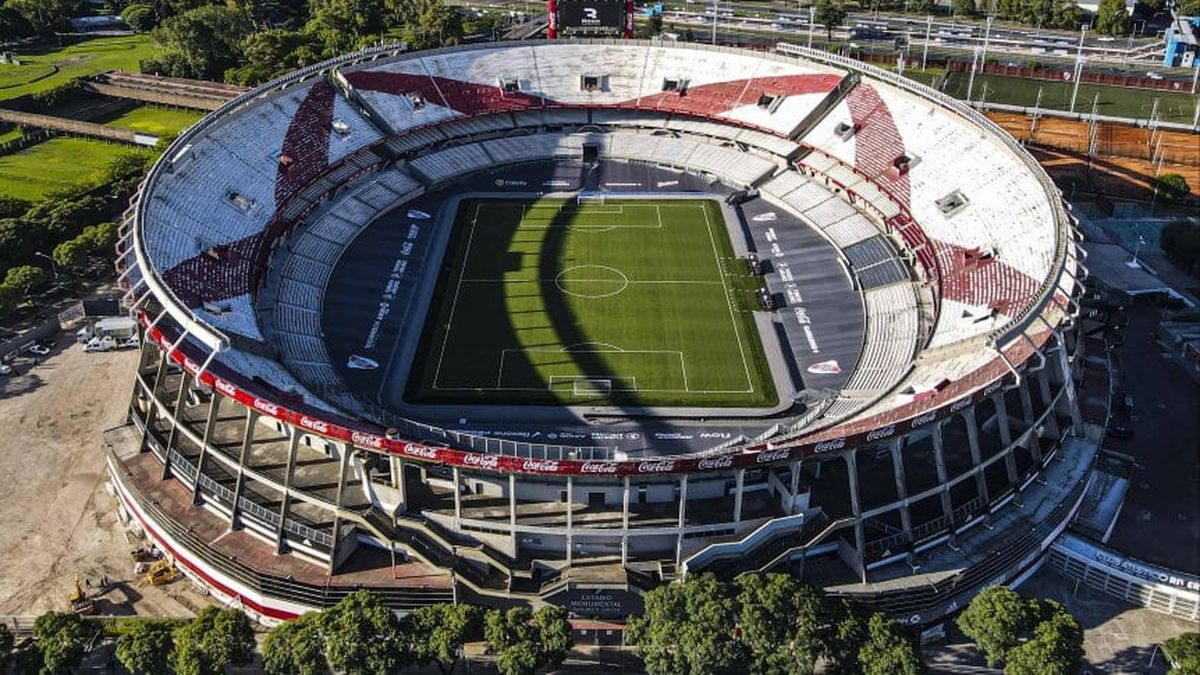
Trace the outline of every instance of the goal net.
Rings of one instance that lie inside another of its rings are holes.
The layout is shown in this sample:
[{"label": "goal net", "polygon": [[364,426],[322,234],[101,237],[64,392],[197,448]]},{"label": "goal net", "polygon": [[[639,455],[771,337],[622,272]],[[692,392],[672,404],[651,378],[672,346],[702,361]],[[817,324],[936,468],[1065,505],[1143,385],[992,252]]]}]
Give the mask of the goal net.
[{"label": "goal net", "polygon": [[606,195],[603,193],[584,193],[578,195],[577,198],[576,203],[580,205],[589,204],[598,204],[602,205],[605,204],[605,199]]},{"label": "goal net", "polygon": [[576,378],[572,382],[573,394],[577,396],[608,395],[612,390],[612,381],[608,379]]}]

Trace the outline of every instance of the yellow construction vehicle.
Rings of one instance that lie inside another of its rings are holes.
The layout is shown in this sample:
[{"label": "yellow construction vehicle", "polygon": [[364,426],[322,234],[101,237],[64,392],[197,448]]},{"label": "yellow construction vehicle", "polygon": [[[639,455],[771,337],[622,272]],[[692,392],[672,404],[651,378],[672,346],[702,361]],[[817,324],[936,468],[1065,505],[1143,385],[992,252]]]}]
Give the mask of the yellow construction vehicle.
[{"label": "yellow construction vehicle", "polygon": [[179,575],[179,573],[170,559],[162,559],[155,563],[148,571],[146,575],[146,581],[150,584],[155,586],[169,583],[175,580]]},{"label": "yellow construction vehicle", "polygon": [[74,577],[74,581],[75,587],[73,592],[69,595],[68,600],[72,611],[77,614],[86,615],[94,614],[96,610],[94,601],[87,596],[82,586],[80,577],[77,572]]}]

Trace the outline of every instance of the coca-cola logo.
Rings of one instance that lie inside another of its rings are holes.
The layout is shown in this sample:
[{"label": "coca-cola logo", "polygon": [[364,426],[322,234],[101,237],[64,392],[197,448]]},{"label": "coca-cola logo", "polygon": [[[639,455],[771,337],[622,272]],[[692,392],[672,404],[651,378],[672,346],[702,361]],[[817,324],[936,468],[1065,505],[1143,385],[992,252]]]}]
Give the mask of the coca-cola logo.
[{"label": "coca-cola logo", "polygon": [[984,395],[989,396],[994,393],[1002,386],[1002,380],[998,380],[988,385],[984,390]]},{"label": "coca-cola logo", "polygon": [[846,444],[846,439],[844,438],[833,439],[817,443],[814,447],[814,451],[819,453],[837,450],[844,448]]},{"label": "coca-cola logo", "polygon": [[403,450],[403,454],[429,460],[437,459],[438,454],[437,449],[417,444],[406,444]]},{"label": "coca-cola logo", "polygon": [[274,416],[279,413],[279,407],[275,404],[260,398],[256,398],[253,403],[253,407],[269,415]]},{"label": "coca-cola logo", "polygon": [[185,357],[183,361],[184,368],[188,371],[193,373],[199,370],[199,366],[194,361],[189,358]]},{"label": "coca-cola logo", "polygon": [[383,448],[383,438],[362,432],[356,431],[351,434],[351,443],[356,446],[377,449]]},{"label": "coca-cola logo", "polygon": [[949,408],[950,412],[955,412],[963,409],[969,406],[972,400],[968,397],[964,397],[954,402]]},{"label": "coca-cola logo", "polygon": [[658,461],[648,461],[640,462],[637,466],[638,473],[668,473],[674,471],[676,464],[674,460],[662,460]]},{"label": "coca-cola logo", "polygon": [[463,458],[464,465],[476,467],[487,470],[493,470],[497,468],[499,464],[499,455],[467,453]]},{"label": "coca-cola logo", "polygon": [[866,434],[866,440],[869,441],[884,439],[894,435],[896,429],[894,424],[886,427],[872,430]]},{"label": "coca-cola logo", "polygon": [[790,457],[790,449],[781,449],[759,453],[756,460],[759,464],[776,462],[785,460]]},{"label": "coca-cola logo", "polygon": [[534,473],[554,473],[559,472],[560,464],[557,460],[539,459],[528,459],[523,461],[522,467],[523,471]]},{"label": "coca-cola logo", "polygon": [[328,433],[329,429],[329,425],[322,420],[310,418],[306,416],[302,416],[300,419],[300,426],[320,433]]},{"label": "coca-cola logo", "polygon": [[619,466],[614,462],[599,462],[589,461],[583,463],[580,468],[581,473],[590,474],[616,474]]},{"label": "coca-cola logo", "polygon": [[928,412],[913,419],[910,424],[911,428],[916,428],[934,420],[937,417],[936,412]]},{"label": "coca-cola logo", "polygon": [[237,389],[230,383],[221,379],[216,379],[214,385],[217,390],[230,397],[236,397]]},{"label": "coca-cola logo", "polygon": [[728,455],[717,457],[707,457],[700,460],[697,465],[700,470],[715,470],[729,468],[733,465],[733,457]]}]

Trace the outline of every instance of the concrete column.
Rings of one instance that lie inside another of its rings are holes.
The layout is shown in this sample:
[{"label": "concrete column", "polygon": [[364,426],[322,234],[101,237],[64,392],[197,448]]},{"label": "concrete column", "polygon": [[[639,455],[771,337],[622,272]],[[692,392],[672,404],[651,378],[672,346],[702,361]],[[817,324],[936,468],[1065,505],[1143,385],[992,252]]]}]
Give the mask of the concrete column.
[{"label": "concrete column", "polygon": [[622,531],[621,546],[622,564],[626,565],[628,560],[629,546],[630,494],[631,492],[630,479],[627,475],[623,480],[622,511]]},{"label": "concrete column", "polygon": [[566,491],[567,495],[566,504],[566,560],[568,565],[572,563],[573,554],[573,476],[567,476]]},{"label": "concrete column", "polygon": [[201,501],[201,495],[199,491],[199,482],[208,453],[214,429],[220,414],[220,410],[224,397],[214,391],[210,401],[208,416],[202,438],[200,453],[196,465],[196,474],[192,489],[192,506],[198,506]]},{"label": "concrete column", "polygon": [[935,463],[939,485],[939,493],[944,516],[953,528],[953,510],[948,483],[948,477],[944,457],[944,442],[942,430],[942,422],[932,425],[931,434]]},{"label": "concrete column", "polygon": [[276,553],[281,554],[285,552],[285,543],[284,526],[290,507],[290,489],[293,481],[295,464],[298,451],[299,441],[301,434],[293,427],[289,426],[289,441],[288,454],[284,477],[284,488],[279,511],[279,523],[276,529]]},{"label": "concrete column", "polygon": [[743,501],[744,477],[745,469],[738,469],[736,472],[736,481],[734,499],[734,503],[733,522],[740,522],[741,518]]},{"label": "concrete column", "polygon": [[1042,460],[1042,455],[1040,441],[1036,429],[1037,429],[1036,416],[1029,391],[1029,379],[1027,376],[1022,382],[1018,389],[1020,397],[1023,414],[1027,423],[1028,435],[1028,443],[1035,463],[1040,464]]},{"label": "concrete column", "polygon": [[510,473],[508,477],[509,509],[510,536],[512,540],[514,555],[515,557],[518,546],[517,518],[516,475]]},{"label": "concrete column", "polygon": [[979,470],[975,476],[978,495],[985,505],[990,504],[990,497],[985,474],[981,467],[982,463],[981,449],[978,436],[978,427],[974,408],[968,408],[961,413],[967,430],[968,442],[973,464]]},{"label": "concrete column", "polygon": [[1050,403],[1053,399],[1050,377],[1050,370],[1048,366],[1037,373],[1038,382],[1043,401],[1047,403],[1049,414],[1046,415],[1045,420],[1046,428],[1051,436],[1056,440],[1061,436],[1061,429],[1058,423],[1057,417],[1053,410],[1054,405]]},{"label": "concrete column", "polygon": [[461,528],[461,496],[460,473],[460,469],[456,466],[452,468],[453,495],[454,513],[454,526],[456,530]]},{"label": "concrete column", "polygon": [[330,575],[336,571],[336,563],[342,539],[341,516],[344,500],[344,489],[346,482],[346,475],[349,464],[352,448],[338,444],[337,448],[340,455],[340,461],[338,475],[338,483],[335,494],[335,515],[333,523],[333,533],[328,570]]},{"label": "concrete column", "polygon": [[163,452],[163,464],[162,479],[165,480],[170,477],[171,463],[171,451],[175,448],[179,435],[180,417],[185,399],[192,380],[190,375],[184,372],[180,379],[180,385],[177,392],[172,411],[171,424],[167,442]]},{"label": "concrete column", "polygon": [[682,560],[683,535],[686,522],[686,511],[688,480],[688,475],[684,474],[680,479],[680,496],[678,514],[676,555],[675,562],[677,566],[681,564]]},{"label": "concrete column", "polygon": [[1007,412],[1007,405],[1003,390],[993,394],[992,399],[996,410],[997,424],[1002,445],[1007,447],[1012,444],[1012,435]]},{"label": "concrete column", "polygon": [[857,471],[856,452],[852,450],[842,455],[847,467],[848,482],[851,510],[855,519],[854,526],[855,548],[855,560],[861,580],[864,584],[868,582],[865,558],[865,534],[861,511]]},{"label": "concrete column", "polygon": [[397,513],[402,513],[407,511],[407,487],[405,477],[406,463],[404,459],[396,456],[391,456],[392,464],[391,468],[394,486],[398,493],[398,502],[396,510]]},{"label": "concrete column", "polygon": [[139,448],[139,452],[143,453],[149,451],[149,438],[150,430],[160,413],[158,408],[159,394],[159,388],[164,378],[168,363],[164,353],[160,358],[155,377],[149,387],[149,393],[151,401],[145,423],[147,430],[142,436]]},{"label": "concrete column", "polygon": [[[1084,435],[1083,422],[1078,402],[1071,366],[1066,347],[1066,339],[1060,335],[1059,340],[1061,347],[1058,351],[1059,374],[1062,379],[1062,385],[1064,389],[1064,394],[1060,400],[1060,405],[1066,406],[1067,411],[1071,418],[1073,427],[1073,435],[1080,436]],[[1081,339],[1080,344],[1084,344]]]},{"label": "concrete column", "polygon": [[252,444],[259,414],[251,408],[247,408],[245,430],[238,460],[238,466],[235,487],[233,491],[230,520],[230,529],[237,529],[240,508],[239,504],[244,486],[245,478],[244,467]]},{"label": "concrete column", "polygon": [[912,543],[912,525],[906,483],[905,470],[901,453],[901,439],[897,437],[888,442],[889,449],[893,466],[897,498],[901,502],[900,513],[902,526],[907,542]]}]

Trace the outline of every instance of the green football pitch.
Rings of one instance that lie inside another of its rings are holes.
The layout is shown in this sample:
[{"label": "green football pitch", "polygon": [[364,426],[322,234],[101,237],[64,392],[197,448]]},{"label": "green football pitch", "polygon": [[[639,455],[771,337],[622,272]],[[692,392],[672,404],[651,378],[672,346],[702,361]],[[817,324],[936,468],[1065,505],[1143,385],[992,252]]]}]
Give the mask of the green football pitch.
[{"label": "green football pitch", "polygon": [[468,199],[460,202],[434,301],[430,308],[406,397],[412,402],[582,405],[763,407],[775,404],[777,397],[752,314],[760,284],[733,255],[720,206],[711,200],[693,199],[622,200],[498,199]]}]

